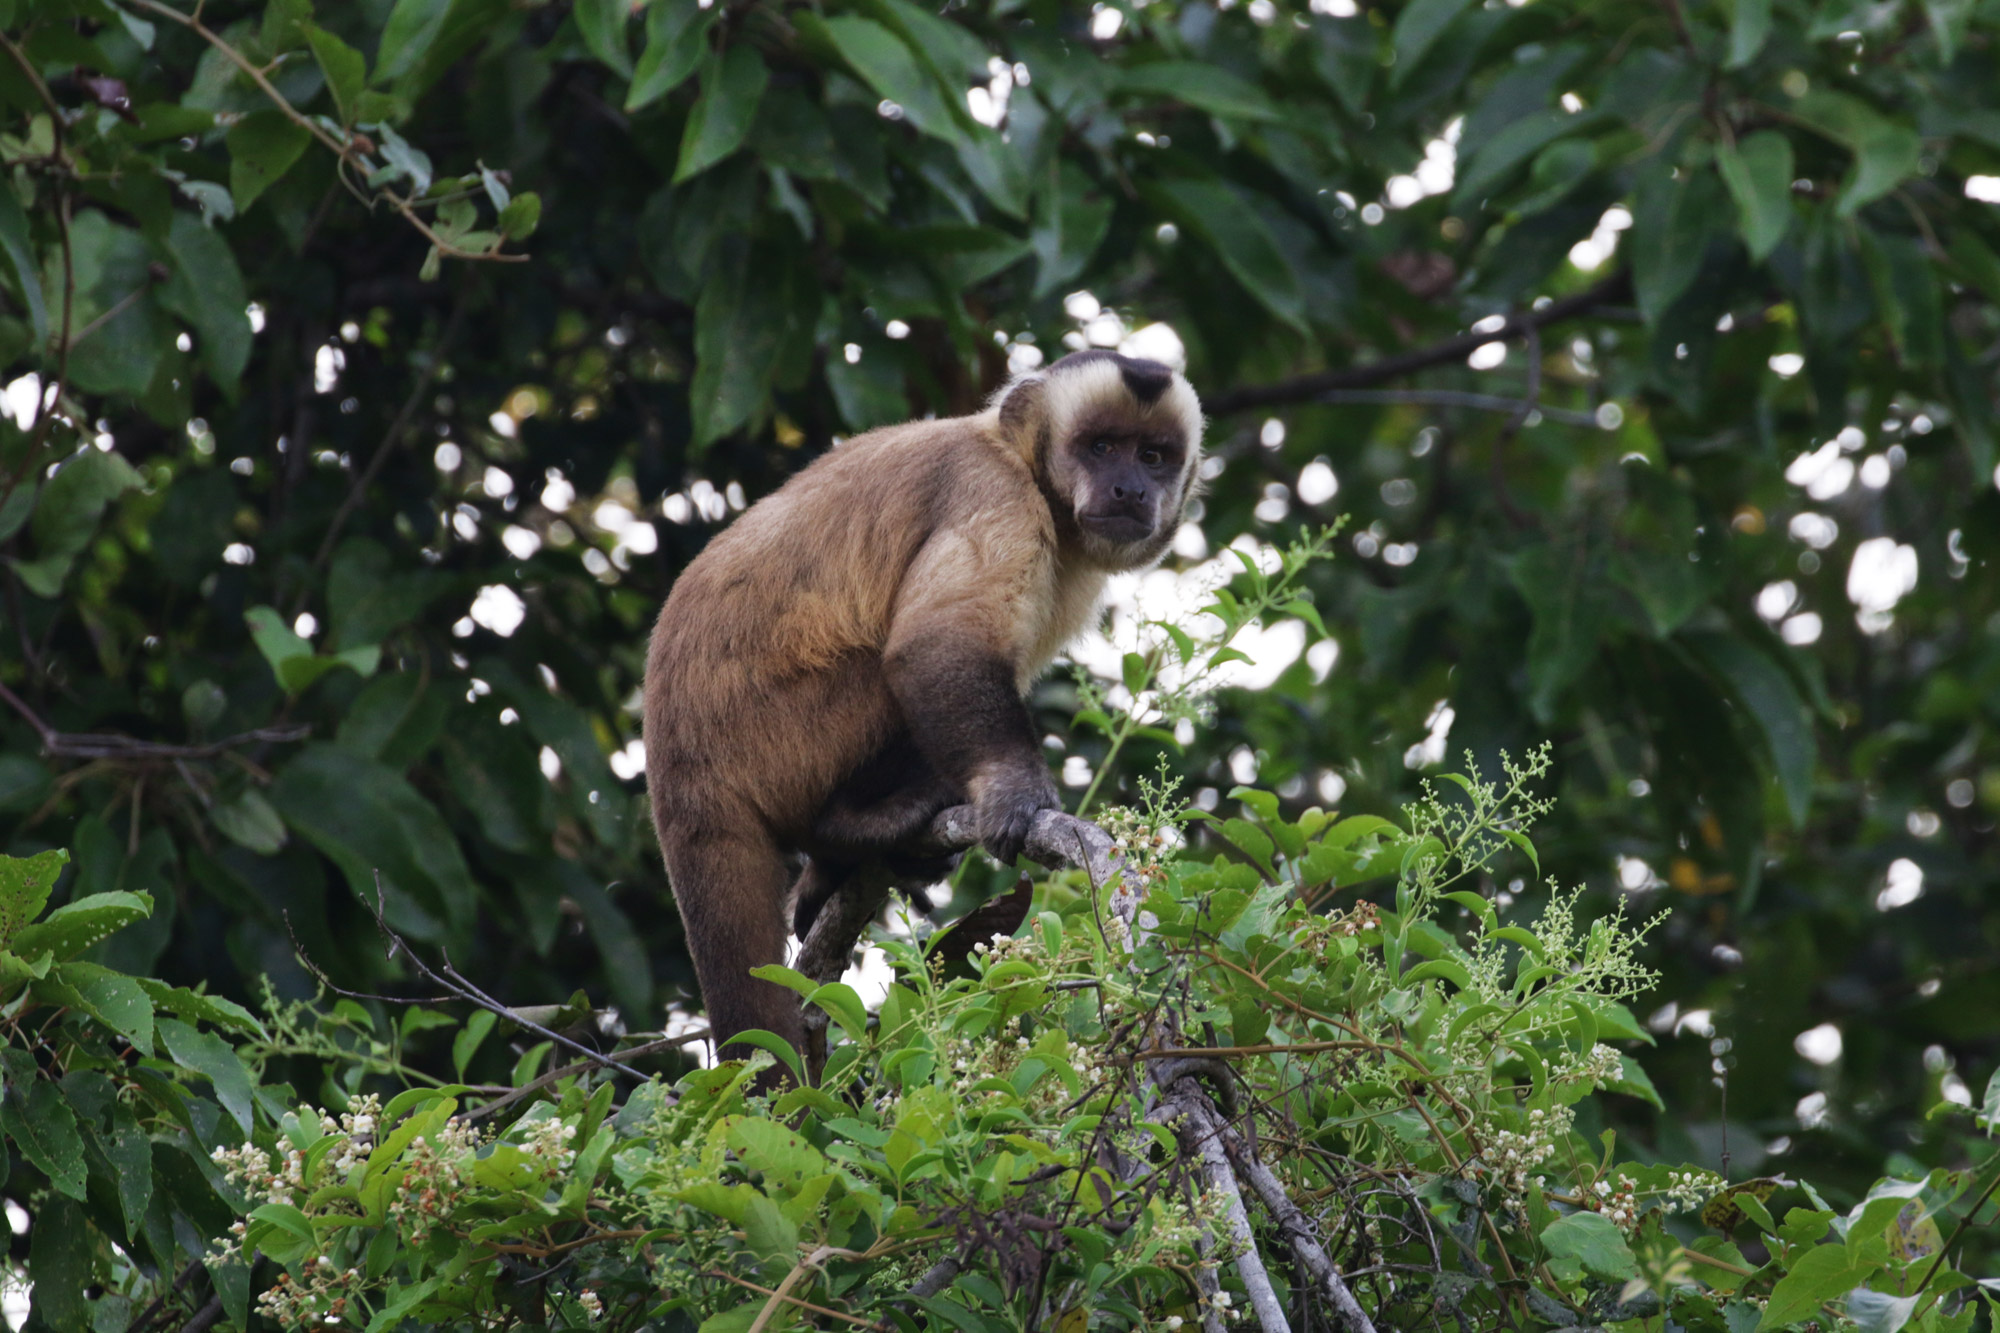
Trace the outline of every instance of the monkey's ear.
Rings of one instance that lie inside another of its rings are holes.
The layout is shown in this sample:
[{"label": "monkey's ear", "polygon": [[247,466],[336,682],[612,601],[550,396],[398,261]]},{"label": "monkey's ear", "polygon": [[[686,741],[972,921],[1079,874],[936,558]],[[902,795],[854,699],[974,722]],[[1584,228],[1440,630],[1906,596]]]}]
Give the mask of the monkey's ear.
[{"label": "monkey's ear", "polygon": [[1003,438],[1032,464],[1039,458],[1049,426],[1047,382],[1042,376],[1022,380],[1005,391],[998,410],[998,427]]}]

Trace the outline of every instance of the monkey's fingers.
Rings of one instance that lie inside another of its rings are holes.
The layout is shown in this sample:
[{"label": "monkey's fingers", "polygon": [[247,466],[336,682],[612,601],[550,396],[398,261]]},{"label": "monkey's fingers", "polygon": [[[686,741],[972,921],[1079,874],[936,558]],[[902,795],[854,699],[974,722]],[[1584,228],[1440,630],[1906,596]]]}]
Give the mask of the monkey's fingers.
[{"label": "monkey's fingers", "polygon": [[[1021,852],[1031,860],[1050,869],[1071,868],[1083,870],[1094,884],[1108,883],[1118,865],[1110,836],[1096,825],[1057,809],[1044,809],[1035,813],[1027,828]],[[948,808],[933,819],[929,829],[929,840],[939,852],[963,850],[980,843],[977,813],[971,804]]]}]

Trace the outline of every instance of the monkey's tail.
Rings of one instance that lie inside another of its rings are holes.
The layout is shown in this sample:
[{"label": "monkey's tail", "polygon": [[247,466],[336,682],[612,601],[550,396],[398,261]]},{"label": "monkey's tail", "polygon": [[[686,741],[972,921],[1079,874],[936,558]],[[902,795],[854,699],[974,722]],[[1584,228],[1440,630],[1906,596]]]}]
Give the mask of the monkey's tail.
[{"label": "monkey's tail", "polygon": [[662,848],[720,1058],[743,1058],[754,1048],[738,1045],[725,1049],[733,1035],[749,1029],[765,1029],[785,1039],[803,1056],[803,1029],[797,996],[787,988],[749,976],[750,968],[783,963],[786,937],[785,900],[790,878],[785,858],[774,843],[762,837],[708,830],[685,834],[663,829]]}]

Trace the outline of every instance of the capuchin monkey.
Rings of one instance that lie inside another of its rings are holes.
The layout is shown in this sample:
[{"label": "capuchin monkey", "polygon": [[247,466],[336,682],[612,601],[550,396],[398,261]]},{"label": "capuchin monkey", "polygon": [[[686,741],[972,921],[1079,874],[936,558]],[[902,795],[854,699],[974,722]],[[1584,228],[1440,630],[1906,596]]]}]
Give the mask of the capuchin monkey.
[{"label": "capuchin monkey", "polygon": [[942,809],[970,802],[984,848],[1011,864],[1038,812],[1061,806],[1023,695],[1052,657],[1093,619],[1107,574],[1153,565],[1171,545],[1197,477],[1203,421],[1197,396],[1182,376],[1161,363],[1099,351],[1080,352],[1009,381],[978,415],[889,426],[857,436],[818,459],[720,533],[678,578],[651,635],[643,703],[648,782],[658,836],[718,1047],[742,1030],[764,1028],[803,1048],[798,996],[747,973],[785,958],[790,853],[805,853],[790,923],[801,937],[848,874],[873,859],[895,860]]}]

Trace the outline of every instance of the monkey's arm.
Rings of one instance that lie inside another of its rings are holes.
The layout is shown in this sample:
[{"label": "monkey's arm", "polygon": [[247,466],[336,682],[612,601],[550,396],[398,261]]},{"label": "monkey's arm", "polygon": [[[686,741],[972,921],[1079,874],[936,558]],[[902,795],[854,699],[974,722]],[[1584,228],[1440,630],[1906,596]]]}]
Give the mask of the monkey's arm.
[{"label": "monkey's arm", "polygon": [[907,726],[928,763],[967,794],[976,810],[980,841],[995,857],[1010,863],[1019,855],[1036,812],[1061,805],[1017,685],[1026,622],[1048,596],[1044,557],[1031,540],[976,541],[964,532],[946,528],[931,538],[905,575],[884,651],[884,671]]}]

